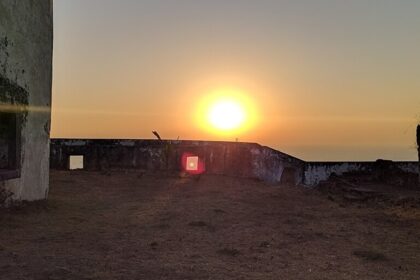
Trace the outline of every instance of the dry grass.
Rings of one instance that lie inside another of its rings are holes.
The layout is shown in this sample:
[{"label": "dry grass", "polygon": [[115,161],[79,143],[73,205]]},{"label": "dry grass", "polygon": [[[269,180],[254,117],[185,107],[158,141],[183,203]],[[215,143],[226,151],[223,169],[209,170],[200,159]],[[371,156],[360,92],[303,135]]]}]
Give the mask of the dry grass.
[{"label": "dry grass", "polygon": [[199,181],[175,176],[113,172],[109,173],[61,172],[53,171],[51,175],[51,190],[48,202],[31,205],[21,209],[0,212],[0,279],[244,279],[417,279],[420,274],[420,230],[419,209],[365,207],[361,203],[343,205],[316,191],[284,186],[271,186],[254,181],[216,176],[202,176]]}]

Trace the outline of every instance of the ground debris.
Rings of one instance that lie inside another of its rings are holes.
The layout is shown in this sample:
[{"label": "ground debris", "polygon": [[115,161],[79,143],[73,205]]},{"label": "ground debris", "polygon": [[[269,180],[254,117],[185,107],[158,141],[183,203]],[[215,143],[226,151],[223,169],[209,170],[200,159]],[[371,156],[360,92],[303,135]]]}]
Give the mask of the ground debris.
[{"label": "ground debris", "polygon": [[382,253],[371,250],[355,250],[354,252],[353,250],[353,255],[357,256],[358,257],[367,261],[386,261],[389,259]]},{"label": "ground debris", "polygon": [[202,221],[193,221],[191,222],[187,225],[194,227],[206,227],[207,225],[208,224]]},{"label": "ground debris", "polygon": [[224,248],[217,251],[217,253],[221,255],[224,255],[234,257],[240,254],[240,251],[234,248]]},{"label": "ground debris", "polygon": [[415,208],[420,208],[420,189],[405,188],[394,185],[381,183],[370,180],[365,180],[365,174],[358,175],[353,173],[340,176],[332,176],[327,180],[320,183],[315,189],[326,195],[329,200],[339,203],[340,205],[353,204],[376,207],[392,207]]}]

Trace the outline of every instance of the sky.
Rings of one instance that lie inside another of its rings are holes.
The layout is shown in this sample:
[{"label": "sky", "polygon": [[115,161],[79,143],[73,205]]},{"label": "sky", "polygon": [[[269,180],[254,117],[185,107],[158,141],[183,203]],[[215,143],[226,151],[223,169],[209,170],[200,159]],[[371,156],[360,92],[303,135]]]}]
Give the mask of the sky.
[{"label": "sky", "polygon": [[[420,0],[355,0],[349,1],[305,0],[117,0],[54,0],[54,59],[52,125],[51,136],[63,138],[93,138],[144,139],[153,138],[152,129],[166,139],[217,140],[255,142],[280,150],[305,160],[326,161],[350,160],[355,161],[375,160],[381,158],[396,160],[416,160],[415,126],[420,120]],[[206,100],[220,92],[233,92],[246,102],[253,120],[246,129],[224,133],[203,129],[201,114]]]}]

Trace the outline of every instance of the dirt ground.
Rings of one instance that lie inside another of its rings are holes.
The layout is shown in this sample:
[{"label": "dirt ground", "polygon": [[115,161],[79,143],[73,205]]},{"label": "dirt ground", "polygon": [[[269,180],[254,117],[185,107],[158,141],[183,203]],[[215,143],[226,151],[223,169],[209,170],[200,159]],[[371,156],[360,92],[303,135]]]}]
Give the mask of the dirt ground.
[{"label": "dirt ground", "polygon": [[109,173],[52,171],[49,201],[11,210],[0,210],[0,279],[230,279],[420,279],[420,209],[413,205],[388,205],[346,201],[324,192],[289,186],[272,186],[252,180],[206,175],[198,180],[171,175],[142,175],[138,173],[115,172]]}]

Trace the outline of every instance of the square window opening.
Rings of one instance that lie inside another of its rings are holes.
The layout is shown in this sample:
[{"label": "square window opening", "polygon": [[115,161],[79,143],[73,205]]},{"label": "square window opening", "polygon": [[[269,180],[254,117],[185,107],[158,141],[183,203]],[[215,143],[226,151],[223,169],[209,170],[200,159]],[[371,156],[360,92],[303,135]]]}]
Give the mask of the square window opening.
[{"label": "square window opening", "polygon": [[69,158],[69,169],[72,170],[83,170],[84,168],[84,156],[82,155],[71,155]]},{"label": "square window opening", "polygon": [[198,163],[199,159],[198,156],[189,156],[188,158],[187,156],[186,166],[186,170],[189,171],[198,171]]}]

